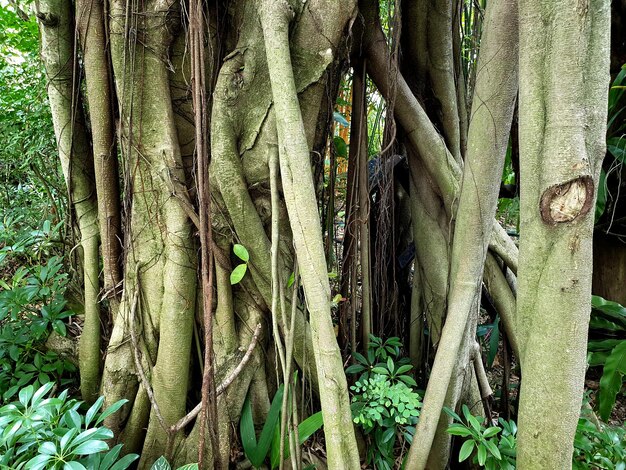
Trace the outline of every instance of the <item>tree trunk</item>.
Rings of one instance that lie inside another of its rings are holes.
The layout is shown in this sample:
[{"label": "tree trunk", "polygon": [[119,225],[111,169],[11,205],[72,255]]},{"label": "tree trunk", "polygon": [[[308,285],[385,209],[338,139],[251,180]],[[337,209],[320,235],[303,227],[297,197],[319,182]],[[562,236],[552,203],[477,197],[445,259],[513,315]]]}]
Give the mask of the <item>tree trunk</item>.
[{"label": "tree trunk", "polygon": [[520,95],[519,108],[521,181],[519,290],[517,327],[519,331],[523,379],[520,398],[517,464],[521,469],[550,468],[568,469],[572,464],[573,440],[581,405],[586,359],[586,344],[590,307],[592,259],[592,235],[596,188],[600,167],[605,151],[607,87],[609,82],[609,1],[595,0],[573,6],[554,2],[520,0]]},{"label": "tree trunk", "polygon": [[82,397],[89,402],[94,401],[98,395],[100,371],[100,340],[99,271],[99,241],[98,212],[92,151],[85,124],[80,95],[80,82],[78,78],[77,57],[74,47],[74,26],[71,2],[63,0],[42,0],[36,4],[37,16],[41,25],[42,55],[48,79],[48,93],[59,154],[71,205],[73,219],[80,234],[81,255],[84,291],[84,321],[79,348],[79,359]]}]

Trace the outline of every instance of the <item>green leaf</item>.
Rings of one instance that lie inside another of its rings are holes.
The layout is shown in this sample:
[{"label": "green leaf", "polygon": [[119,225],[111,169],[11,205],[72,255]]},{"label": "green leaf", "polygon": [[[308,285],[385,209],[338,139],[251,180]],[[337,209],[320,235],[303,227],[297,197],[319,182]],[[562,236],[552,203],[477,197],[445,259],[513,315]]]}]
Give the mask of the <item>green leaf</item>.
[{"label": "green leaf", "polygon": [[[100,466],[98,470],[109,470],[112,465],[117,459],[122,448],[122,444],[117,444],[119,445],[114,446],[110,451],[106,453],[102,459]],[[133,453],[128,455],[134,455]]]},{"label": "green leaf", "polygon": [[133,462],[139,458],[139,455],[135,454],[129,454],[123,457],[110,468],[110,470],[125,470],[130,467],[130,466]]},{"label": "green leaf", "polygon": [[346,369],[346,374],[356,374],[366,370],[365,366],[364,366],[360,364],[353,364]]},{"label": "green leaf", "polygon": [[353,355],[354,358],[360,363],[364,365],[368,365],[369,363],[365,357],[361,354],[357,352],[354,352]]},{"label": "green leaf", "polygon": [[386,443],[394,436],[395,432],[395,428],[391,427],[392,428],[388,428],[382,435],[381,441],[382,443]]},{"label": "green leaf", "polygon": [[249,254],[247,250],[243,245],[239,244],[235,244],[233,247],[233,251],[236,256],[246,263],[249,261]]},{"label": "green leaf", "polygon": [[63,337],[65,337],[67,333],[66,327],[64,322],[61,320],[55,320],[52,324],[53,330],[58,334]]},{"label": "green leaf", "polygon": [[162,456],[154,462],[150,470],[171,470],[171,467],[167,460],[166,460],[164,456]]},{"label": "green leaf", "polygon": [[592,315],[592,319],[596,316],[600,316],[612,322],[617,324],[623,328],[626,328],[626,308],[619,303],[606,300],[603,297],[592,295],[592,306],[593,310]]},{"label": "green leaf", "polygon": [[18,396],[20,403],[25,407],[27,407],[30,400],[33,395],[33,387],[34,386],[30,385],[28,386],[23,388],[19,390]]},{"label": "green leaf", "polygon": [[244,403],[240,420],[240,435],[244,453],[250,460],[250,456],[255,454],[257,443],[249,396],[247,396]]},{"label": "green leaf", "polygon": [[322,411],[313,414],[299,424],[298,427],[299,444],[301,445],[311,436],[320,429],[323,425],[323,420]]},{"label": "green leaf", "polygon": [[496,426],[494,426],[487,428],[483,433],[483,437],[485,438],[489,438],[498,434],[501,430],[500,428]]},{"label": "green leaf", "polygon": [[448,427],[447,431],[449,434],[464,437],[470,436],[474,433],[464,425],[460,424],[453,424]]},{"label": "green leaf", "polygon": [[[280,426],[276,426],[271,446],[271,455],[270,459],[271,469],[273,470],[280,466]],[[287,436],[285,440],[284,453],[283,457],[286,459],[288,458],[286,455],[289,451],[288,437]]]},{"label": "green leaf", "polygon": [[198,470],[198,468],[199,468],[197,463],[193,463],[191,464],[187,464],[178,468],[177,470]]},{"label": "green leaf", "polygon": [[69,461],[71,462],[66,462],[63,467],[63,470],[87,470],[85,466],[84,467],[81,463],[74,461]]},{"label": "green leaf", "polygon": [[443,411],[455,420],[461,422],[462,420],[460,416],[458,414],[448,407],[443,407]]},{"label": "green leaf", "polygon": [[243,278],[247,270],[247,265],[246,263],[242,263],[235,267],[230,276],[230,281],[231,285],[234,285],[239,283]]},{"label": "green leaf", "polygon": [[88,427],[92,420],[100,409],[101,408],[104,401],[104,396],[100,396],[96,401],[88,410],[85,415],[85,427]]},{"label": "green leaf", "polygon": [[98,425],[102,422],[109,416],[113,414],[119,410],[122,406],[128,402],[128,400],[126,399],[122,399],[112,405],[105,410],[97,419],[95,424]]},{"label": "green leaf", "polygon": [[90,455],[96,453],[109,451],[109,448],[105,441],[98,440],[90,440],[81,444],[73,450],[73,453],[77,455]]},{"label": "green leaf", "polygon": [[263,463],[269,451],[272,441],[275,427],[277,426],[282,404],[283,386],[281,385],[276,393],[273,400],[266,420],[257,444],[249,399],[249,395],[245,400],[240,422],[240,431],[245,455],[255,467],[260,467]]},{"label": "green leaf", "polygon": [[626,340],[622,340],[620,344],[616,346],[607,358],[603,369],[603,373],[600,382],[600,390],[598,402],[599,406],[599,413],[602,420],[607,421],[614,406],[617,394],[621,389],[623,381],[623,377],[626,373]]},{"label": "green leaf", "polygon": [[289,277],[287,284],[287,288],[291,288],[295,281],[295,276],[294,272],[292,272]]},{"label": "green leaf", "polygon": [[463,443],[463,444],[459,452],[459,462],[462,462],[468,458],[471,454],[474,448],[475,442],[472,440],[468,440]]},{"label": "green leaf", "polygon": [[495,443],[494,444],[493,440],[489,440],[484,442],[484,444],[489,451],[497,460],[501,460],[502,458],[499,450]]},{"label": "green leaf", "polygon": [[479,465],[484,466],[486,460],[487,454],[487,449],[482,443],[478,445],[477,450],[477,456]]},{"label": "green leaf", "polygon": [[51,455],[55,455],[57,452],[56,445],[52,442],[45,442],[41,444],[39,448],[39,452],[42,454]]},{"label": "green leaf", "polygon": [[416,387],[417,385],[416,381],[411,377],[406,375],[402,375],[398,377],[396,377],[400,380],[406,384],[406,385]]},{"label": "green leaf", "polygon": [[26,464],[24,468],[30,470],[37,470],[45,468],[46,465],[49,460],[52,459],[52,455],[40,454],[29,460]]},{"label": "green leaf", "polygon": [[412,369],[413,366],[409,364],[405,365],[403,365],[398,368],[396,372],[397,375],[400,375],[405,373]]}]

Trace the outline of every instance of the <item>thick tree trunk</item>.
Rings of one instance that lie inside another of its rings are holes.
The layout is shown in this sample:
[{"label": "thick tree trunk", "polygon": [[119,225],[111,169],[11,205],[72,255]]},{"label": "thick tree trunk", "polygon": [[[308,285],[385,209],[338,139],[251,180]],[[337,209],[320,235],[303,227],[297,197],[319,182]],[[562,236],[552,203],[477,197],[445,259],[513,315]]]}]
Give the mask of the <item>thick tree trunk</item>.
[{"label": "thick tree trunk", "polygon": [[76,22],[80,38],[86,80],[87,98],[92,137],[102,257],[103,263],[104,298],[109,299],[111,315],[115,315],[119,302],[118,292],[121,288],[122,272],[122,241],[117,150],[115,136],[114,95],[111,75],[104,7],[100,0],[76,0],[77,17]]},{"label": "thick tree trunk", "polygon": [[586,360],[586,343],[590,306],[592,257],[592,234],[596,185],[605,146],[607,89],[609,81],[609,0],[594,0],[574,5],[542,0],[520,0],[520,97],[519,108],[521,185],[519,290],[517,305],[523,379],[520,398],[517,464],[519,469],[569,469],[572,464],[573,440],[581,404]]},{"label": "thick tree trunk", "polygon": [[71,2],[63,0],[43,0],[37,3],[37,16],[41,24],[42,56],[49,82],[48,93],[59,154],[73,213],[79,230],[82,254],[84,293],[84,321],[79,348],[79,360],[81,379],[81,392],[84,399],[89,402],[95,400],[98,394],[100,371],[100,337],[99,276],[99,240],[98,213],[92,152],[80,100],[76,50],[74,48],[74,26]]}]

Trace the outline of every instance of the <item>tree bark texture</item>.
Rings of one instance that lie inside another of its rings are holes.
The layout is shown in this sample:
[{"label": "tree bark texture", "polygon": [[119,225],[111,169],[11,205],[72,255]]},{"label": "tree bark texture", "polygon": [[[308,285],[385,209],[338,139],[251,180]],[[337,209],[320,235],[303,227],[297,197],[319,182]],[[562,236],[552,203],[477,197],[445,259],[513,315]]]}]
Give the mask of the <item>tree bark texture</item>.
[{"label": "tree bark texture", "polygon": [[[590,306],[592,263],[592,240],[596,187],[605,147],[607,88],[609,81],[609,2],[603,0],[580,2],[574,5],[528,0],[520,0],[520,87],[519,110],[521,187],[520,229],[521,233],[518,277],[517,322],[523,379],[520,399],[517,465],[522,469],[571,468],[574,436],[581,404],[586,363],[586,345]],[[564,75],[569,78],[564,83],[560,78]]]}]

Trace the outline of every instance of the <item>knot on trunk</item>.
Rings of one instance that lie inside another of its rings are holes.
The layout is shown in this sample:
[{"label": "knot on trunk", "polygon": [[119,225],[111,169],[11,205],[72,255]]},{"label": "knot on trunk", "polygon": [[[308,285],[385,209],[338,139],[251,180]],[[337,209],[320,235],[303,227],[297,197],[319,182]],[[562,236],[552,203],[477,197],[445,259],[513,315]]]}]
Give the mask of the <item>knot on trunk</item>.
[{"label": "knot on trunk", "polygon": [[54,27],[58,25],[59,23],[59,18],[56,14],[39,12],[35,14],[37,15],[36,16],[42,24],[43,26],[48,27]]},{"label": "knot on trunk", "polygon": [[551,186],[543,192],[540,202],[540,212],[543,221],[550,225],[556,225],[560,223],[570,222],[588,213],[593,204],[594,189],[594,181],[590,176],[586,175],[571,180],[561,184]]}]

